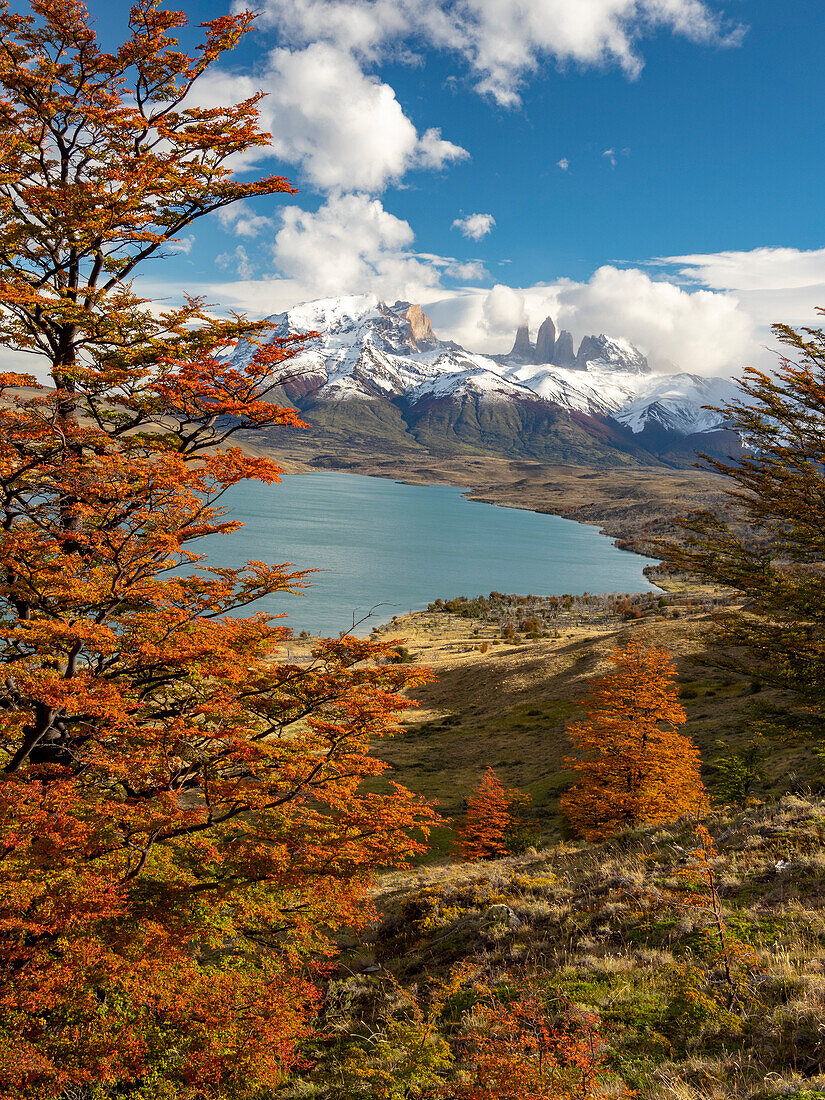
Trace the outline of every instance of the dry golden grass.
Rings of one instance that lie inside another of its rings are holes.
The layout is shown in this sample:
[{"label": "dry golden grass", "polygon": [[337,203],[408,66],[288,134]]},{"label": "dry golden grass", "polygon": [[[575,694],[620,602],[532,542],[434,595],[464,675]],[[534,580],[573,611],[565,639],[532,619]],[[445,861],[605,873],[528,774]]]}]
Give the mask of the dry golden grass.
[{"label": "dry golden grass", "polygon": [[753,807],[740,815],[718,814],[707,821],[720,852],[716,863],[733,959],[737,994],[732,998],[721,975],[707,916],[690,903],[680,873],[691,860],[692,823],[635,831],[598,846],[567,842],[499,860],[466,865],[447,863],[383,875],[375,897],[380,919],[354,948],[409,986],[423,989],[461,960],[474,960],[490,974],[504,974],[516,967],[538,970],[549,996],[565,998],[599,1015],[613,1051],[611,1063],[644,1100],[719,1100],[820,1099],[825,1093],[825,917],[820,868],[825,839],[825,800],[789,795],[775,803]]},{"label": "dry golden grass", "polygon": [[[408,714],[402,734],[375,747],[376,753],[392,765],[391,778],[439,802],[444,815],[455,818],[486,765],[494,766],[505,785],[518,787],[531,795],[535,817],[544,837],[563,837],[566,827],[558,812],[558,797],[572,779],[563,762],[569,748],[565,725],[579,715],[575,700],[584,696],[588,679],[606,670],[611,649],[638,633],[669,650],[676,659],[688,721],[684,730],[702,750],[705,783],[713,790],[715,779],[713,762],[721,753],[720,741],[737,749],[749,740],[754,719],[777,702],[776,694],[753,684],[750,677],[731,673],[705,663],[712,645],[712,621],[705,615],[675,619],[650,618],[610,629],[562,626],[559,638],[540,638],[517,645],[496,641],[497,629],[444,613],[422,612],[396,619],[383,633],[403,640],[415,662],[431,667],[437,682],[414,690],[419,707]],[[817,779],[819,763],[809,743],[778,740],[765,747],[764,780],[756,794],[793,790]],[[445,854],[452,840],[449,830],[437,831],[435,852]],[[487,653],[478,649],[486,641]]]}]

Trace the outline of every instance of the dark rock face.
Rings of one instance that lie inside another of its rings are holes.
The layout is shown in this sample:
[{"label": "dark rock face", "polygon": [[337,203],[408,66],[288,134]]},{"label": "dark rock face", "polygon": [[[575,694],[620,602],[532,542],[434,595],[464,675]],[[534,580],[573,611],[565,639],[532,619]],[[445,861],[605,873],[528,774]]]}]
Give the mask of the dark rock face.
[{"label": "dark rock face", "polygon": [[574,352],[574,348],[572,334],[566,330],[561,330],[555,343],[554,356],[551,362],[556,366],[569,368],[576,366],[576,358]]},{"label": "dark rock face", "polygon": [[582,340],[577,353],[575,361],[575,365],[580,369],[587,369],[588,361],[602,359],[603,347],[603,340],[594,336],[585,336]]},{"label": "dark rock face", "polygon": [[532,359],[533,348],[529,336],[529,329],[527,324],[523,324],[517,330],[515,341],[509,356],[515,356],[530,360]]},{"label": "dark rock face", "polygon": [[535,362],[538,364],[548,364],[552,363],[555,349],[556,335],[556,330],[552,319],[548,316],[542,323],[538,331],[535,352]]}]

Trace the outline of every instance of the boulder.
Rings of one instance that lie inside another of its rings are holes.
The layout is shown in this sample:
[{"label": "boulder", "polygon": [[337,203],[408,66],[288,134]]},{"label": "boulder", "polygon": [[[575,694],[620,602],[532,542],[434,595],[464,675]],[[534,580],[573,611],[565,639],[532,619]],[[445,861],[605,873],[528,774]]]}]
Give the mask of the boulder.
[{"label": "boulder", "polygon": [[514,929],[520,927],[522,922],[509,906],[505,904],[494,904],[486,909],[482,914],[482,918],[484,922],[492,925],[497,924],[504,924],[510,929]]}]

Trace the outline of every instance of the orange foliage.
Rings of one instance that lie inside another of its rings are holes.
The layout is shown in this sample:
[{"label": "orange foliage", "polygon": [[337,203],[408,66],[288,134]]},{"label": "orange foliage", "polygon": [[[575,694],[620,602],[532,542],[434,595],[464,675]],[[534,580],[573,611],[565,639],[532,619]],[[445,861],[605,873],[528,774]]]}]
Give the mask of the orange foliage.
[{"label": "orange foliage", "polygon": [[705,802],[705,793],[699,776],[700,754],[690,739],[676,732],[686,719],[675,682],[676,671],[669,653],[660,647],[646,648],[640,641],[632,641],[611,655],[616,670],[593,681],[588,698],[581,704],[588,709],[588,718],[567,728],[576,756],[566,760],[577,774],[577,782],[562,798],[560,805],[577,831],[588,840],[604,839],[626,828],[642,824],[674,821],[685,813],[699,811]]},{"label": "orange foliage", "polygon": [[[252,562],[239,569],[198,568],[195,539],[235,528],[218,506],[222,492],[243,478],[278,481],[278,466],[224,445],[239,428],[299,424],[296,414],[259,396],[276,382],[284,384],[297,337],[258,346],[269,329],[237,317],[218,322],[196,300],[165,312],[145,309],[128,282],[136,267],[204,214],[249,196],[289,190],[280,177],[237,184],[224,164],[229,156],[267,141],[256,125],[256,100],[210,109],[182,105],[193,83],[247,29],[250,15],[226,17],[204,24],[205,45],[190,58],[171,35],[185,20],[147,0],[132,7],[130,39],[115,53],[101,53],[80,0],[32,0],[32,16],[17,15],[0,1],[0,163],[0,342],[47,356],[54,386],[39,389],[31,376],[0,376],[0,858],[0,1097],[30,1100],[90,1093],[191,1098],[257,1096],[280,1082],[307,1030],[316,997],[314,977],[336,927],[357,921],[373,867],[403,862],[423,845],[412,835],[435,819],[431,809],[401,787],[379,796],[361,787],[385,767],[368,753],[370,740],[392,732],[405,688],[422,680],[422,671],[383,663],[393,646],[345,637],[319,643],[309,663],[279,663],[276,652],[287,632],[268,616],[243,614],[262,595],[299,589],[306,579],[286,566]],[[252,342],[247,366],[229,367],[225,353],[238,338]],[[179,564],[192,566],[190,577],[170,573]]]},{"label": "orange foliage", "polygon": [[498,992],[483,983],[477,987],[479,1001],[473,1012],[474,1031],[459,1062],[463,1080],[450,1093],[458,1100],[592,1100],[610,1097],[628,1098],[633,1095],[620,1084],[613,1089],[608,1082],[610,1075],[606,1067],[606,1046],[600,1034],[598,1017],[592,1014],[566,1006],[554,1014],[548,1010],[538,984],[529,978],[518,980]]},{"label": "orange foliage", "polygon": [[461,859],[468,862],[506,855],[515,831],[522,824],[514,811],[517,806],[524,805],[529,801],[529,797],[516,789],[506,790],[493,769],[488,766],[477,788],[467,800],[464,818],[459,828],[458,852]]}]

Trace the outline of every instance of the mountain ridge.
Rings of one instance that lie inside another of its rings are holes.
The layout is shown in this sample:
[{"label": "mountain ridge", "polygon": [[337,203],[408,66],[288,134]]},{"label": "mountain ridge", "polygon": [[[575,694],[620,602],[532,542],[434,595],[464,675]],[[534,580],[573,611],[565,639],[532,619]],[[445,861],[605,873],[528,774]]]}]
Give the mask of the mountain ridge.
[{"label": "mountain ridge", "polygon": [[[731,380],[678,372],[667,375],[653,373],[644,354],[626,339],[604,335],[584,335],[575,354],[572,335],[545,318],[533,344],[527,326],[520,326],[510,354],[490,355],[469,351],[453,341],[439,339],[420,305],[399,300],[390,305],[373,294],[314,300],[270,317],[275,337],[310,331],[320,334],[290,364],[290,380],[276,388],[277,396],[296,405],[319,431],[329,430],[356,443],[405,442],[433,451],[492,453],[566,462],[590,461],[596,465],[632,462],[671,462],[678,452],[681,465],[697,446],[723,437],[728,448],[734,441],[726,431],[724,415],[703,406],[723,404],[735,395]],[[250,345],[240,345],[232,360],[241,365],[255,353]]]}]

